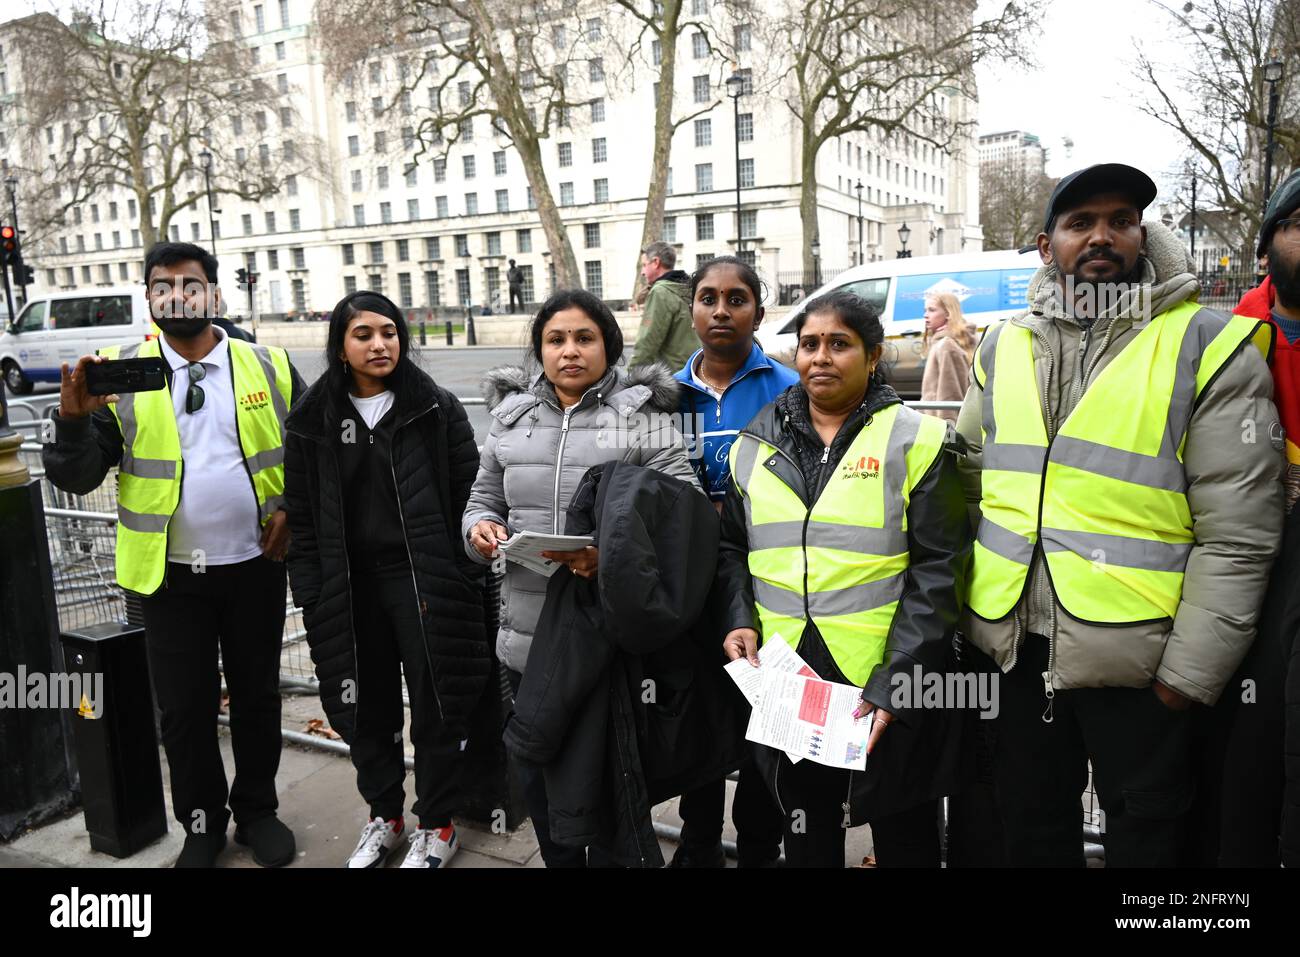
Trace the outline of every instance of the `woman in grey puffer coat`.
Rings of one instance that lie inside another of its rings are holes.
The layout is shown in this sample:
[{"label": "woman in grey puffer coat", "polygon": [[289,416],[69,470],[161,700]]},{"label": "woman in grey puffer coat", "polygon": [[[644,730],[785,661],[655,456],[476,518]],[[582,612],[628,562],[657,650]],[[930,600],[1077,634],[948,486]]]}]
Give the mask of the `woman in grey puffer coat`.
[{"label": "woman in grey puffer coat", "polygon": [[[487,565],[498,541],[517,531],[564,533],[566,507],[586,470],[595,465],[615,459],[654,469],[700,488],[675,419],[679,387],[670,370],[661,365],[641,366],[629,372],[615,367],[624,343],[613,315],[599,299],[581,290],[560,291],[542,306],[531,328],[532,357],[543,367],[531,374],[511,365],[488,372],[483,391],[493,419],[462,522],[462,534],[469,557]],[[506,564],[496,653],[510,672],[522,673],[546,593],[547,578],[510,561]],[[566,562],[577,574],[594,575],[595,558]]]}]

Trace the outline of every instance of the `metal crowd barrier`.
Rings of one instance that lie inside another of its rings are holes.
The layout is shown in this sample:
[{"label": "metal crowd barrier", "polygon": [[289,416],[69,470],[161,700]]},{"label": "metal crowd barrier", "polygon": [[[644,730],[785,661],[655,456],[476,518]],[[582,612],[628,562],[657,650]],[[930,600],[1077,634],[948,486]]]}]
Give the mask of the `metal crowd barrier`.
[{"label": "metal crowd barrier", "polygon": [[[116,469],[99,488],[84,497],[65,492],[46,481],[41,481],[61,631],[76,628],[98,621],[139,621],[138,602],[133,602],[116,583],[114,572],[116,509]],[[286,624],[281,647],[280,680],[282,694],[319,694],[319,688],[305,640],[306,630],[290,593],[286,595]],[[9,402],[11,426],[26,437],[19,452],[34,478],[45,475],[40,463],[40,429],[59,399],[53,395]],[[1083,797],[1083,833],[1085,858],[1103,859],[1100,809],[1091,781]],[[294,744],[346,755],[349,750],[346,744],[291,728],[282,728],[282,739]],[[913,409],[960,410],[961,402],[907,402]],[[654,825],[656,836],[680,843],[681,832],[678,827],[658,822]],[[466,406],[485,405],[483,397],[457,397]],[[734,843],[726,840],[723,850],[734,859],[736,852]],[[407,742],[406,766],[413,769],[413,757]],[[228,718],[219,715],[219,724],[228,725]]]}]

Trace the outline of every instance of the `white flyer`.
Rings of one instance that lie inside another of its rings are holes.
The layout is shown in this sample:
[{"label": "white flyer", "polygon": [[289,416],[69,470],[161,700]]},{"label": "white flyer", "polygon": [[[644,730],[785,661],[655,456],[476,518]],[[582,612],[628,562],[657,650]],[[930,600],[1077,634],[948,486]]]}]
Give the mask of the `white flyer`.
[{"label": "white flyer", "polygon": [[498,544],[498,550],[504,557],[544,576],[548,577],[561,567],[559,563],[541,556],[543,551],[576,551],[595,544],[592,536],[578,536],[550,535],[534,532],[522,531],[515,534],[505,541]]},{"label": "white flyer", "polygon": [[777,748],[792,756],[797,755],[831,767],[864,771],[866,762],[866,746],[871,728],[872,715],[854,719],[853,714],[861,700],[860,688],[849,685],[830,682],[794,673],[759,668],[763,675],[759,702],[753,709],[746,735],[747,740]]},{"label": "white flyer", "polygon": [[[761,667],[755,667],[744,657],[728,663],[724,668],[753,708],[758,706],[765,669],[817,678],[817,674],[798,654],[792,647],[777,635],[773,635],[760,648],[758,654]],[[803,758],[799,754],[787,753],[792,763],[797,763]]]}]

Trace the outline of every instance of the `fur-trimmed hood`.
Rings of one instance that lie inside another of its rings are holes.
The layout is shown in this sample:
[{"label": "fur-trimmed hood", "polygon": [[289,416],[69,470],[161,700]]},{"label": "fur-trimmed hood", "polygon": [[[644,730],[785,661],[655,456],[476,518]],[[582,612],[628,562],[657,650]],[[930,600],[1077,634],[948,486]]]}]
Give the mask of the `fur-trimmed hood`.
[{"label": "fur-trimmed hood", "polygon": [[[616,404],[633,404],[637,407],[648,404],[657,411],[677,412],[680,401],[680,384],[666,365],[656,363],[632,368],[614,367],[587,391],[597,391],[599,401],[608,401],[620,395],[623,401]],[[553,388],[542,372],[516,365],[505,365],[487,371],[481,384],[481,391],[489,411],[500,418],[516,408],[520,412],[541,401],[558,408],[558,402]]]}]

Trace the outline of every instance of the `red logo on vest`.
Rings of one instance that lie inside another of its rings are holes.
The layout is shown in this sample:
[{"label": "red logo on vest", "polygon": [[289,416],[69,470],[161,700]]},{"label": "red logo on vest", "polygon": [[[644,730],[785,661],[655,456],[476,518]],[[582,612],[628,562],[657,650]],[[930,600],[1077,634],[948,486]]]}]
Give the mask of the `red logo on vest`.
[{"label": "red logo on vest", "polygon": [[860,457],[856,463],[846,462],[841,465],[841,477],[847,479],[871,479],[878,478],[880,473],[880,461],[874,457]]}]

